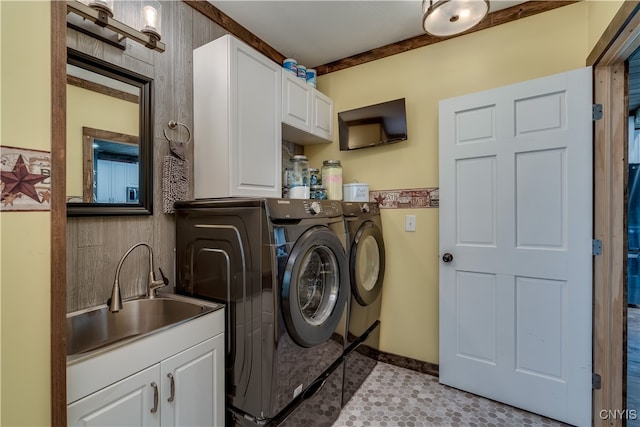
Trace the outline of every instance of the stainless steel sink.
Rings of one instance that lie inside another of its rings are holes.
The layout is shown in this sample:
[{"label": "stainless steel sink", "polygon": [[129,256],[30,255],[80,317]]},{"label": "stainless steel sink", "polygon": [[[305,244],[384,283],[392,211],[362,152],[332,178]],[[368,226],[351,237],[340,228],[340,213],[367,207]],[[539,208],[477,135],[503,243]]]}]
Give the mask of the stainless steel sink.
[{"label": "stainless steel sink", "polygon": [[98,308],[67,314],[67,356],[79,355],[131,341],[216,310],[219,306],[212,304],[202,303],[175,298],[159,297],[152,299],[143,298],[124,301],[122,311],[111,313],[105,305]]}]

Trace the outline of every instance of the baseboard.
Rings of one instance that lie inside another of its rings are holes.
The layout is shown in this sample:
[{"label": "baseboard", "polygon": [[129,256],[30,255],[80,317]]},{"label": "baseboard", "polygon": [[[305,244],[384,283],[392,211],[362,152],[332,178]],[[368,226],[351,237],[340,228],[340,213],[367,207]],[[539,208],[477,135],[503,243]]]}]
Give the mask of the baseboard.
[{"label": "baseboard", "polygon": [[437,377],[439,376],[439,365],[407,357],[384,352],[364,345],[357,347],[355,351],[381,362],[423,373]]}]

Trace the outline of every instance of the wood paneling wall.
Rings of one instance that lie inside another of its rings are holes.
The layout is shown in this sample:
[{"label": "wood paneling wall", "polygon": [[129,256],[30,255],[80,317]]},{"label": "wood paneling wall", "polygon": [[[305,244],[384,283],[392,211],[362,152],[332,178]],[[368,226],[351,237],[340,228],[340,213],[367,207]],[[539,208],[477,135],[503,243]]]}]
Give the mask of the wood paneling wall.
[{"label": "wood paneling wall", "polygon": [[[163,53],[153,51],[128,39],[124,51],[67,28],[67,46],[103,60],[153,78],[154,108],[154,212],[153,216],[81,217],[67,218],[67,313],[105,303],[110,296],[117,264],[120,258],[131,245],[141,241],[149,243],[154,249],[156,268],[160,267],[170,279],[170,287],[175,285],[174,259],[175,227],[174,215],[162,213],[162,158],[169,153],[168,144],[163,134],[163,129],[167,129],[168,136],[175,134],[166,126],[171,119],[181,122],[193,129],[193,119],[192,50],[227,33],[226,31],[194,9],[182,2],[162,1],[162,40],[168,46]],[[146,248],[137,248],[128,258],[121,269],[120,282],[123,298],[145,294],[148,266]],[[115,17],[127,23],[131,23],[139,3],[132,1],[115,2]],[[193,144],[198,144],[196,135],[188,148],[188,160],[193,161]],[[191,169],[191,182],[194,177]]]}]

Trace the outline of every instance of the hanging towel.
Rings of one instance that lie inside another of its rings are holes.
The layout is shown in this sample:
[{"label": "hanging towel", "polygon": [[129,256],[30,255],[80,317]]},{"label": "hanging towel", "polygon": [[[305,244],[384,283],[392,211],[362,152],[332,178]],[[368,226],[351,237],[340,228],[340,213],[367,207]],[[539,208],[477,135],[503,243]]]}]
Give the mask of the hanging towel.
[{"label": "hanging towel", "polygon": [[171,155],[164,156],[162,181],[163,189],[163,213],[174,213],[174,202],[187,200],[189,184],[189,161],[183,160]]}]

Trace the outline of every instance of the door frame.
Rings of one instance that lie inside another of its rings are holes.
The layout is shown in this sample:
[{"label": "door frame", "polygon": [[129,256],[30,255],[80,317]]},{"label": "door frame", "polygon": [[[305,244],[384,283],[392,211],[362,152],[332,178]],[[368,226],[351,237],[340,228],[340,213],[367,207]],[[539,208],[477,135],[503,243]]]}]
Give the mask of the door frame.
[{"label": "door frame", "polygon": [[603,117],[594,122],[594,238],[602,241],[603,253],[593,259],[593,302],[593,372],[601,376],[601,388],[593,390],[593,426],[623,425],[622,419],[604,419],[603,411],[626,409],[626,368],[623,364],[625,354],[626,312],[624,291],[625,277],[626,223],[625,190],[627,156],[628,108],[628,84],[626,60],[640,45],[640,1],[625,1],[620,8],[587,59],[586,65],[594,68],[594,103],[603,105]]},{"label": "door frame", "polygon": [[50,30],[51,44],[51,144],[52,176],[56,177],[52,181],[51,222],[50,313],[50,360],[51,426],[67,426],[66,399],[66,312],[67,282],[66,259],[66,224],[67,220],[66,193],[66,66],[67,59],[66,30],[67,3],[62,1],[51,1],[51,26]]}]

